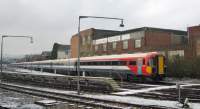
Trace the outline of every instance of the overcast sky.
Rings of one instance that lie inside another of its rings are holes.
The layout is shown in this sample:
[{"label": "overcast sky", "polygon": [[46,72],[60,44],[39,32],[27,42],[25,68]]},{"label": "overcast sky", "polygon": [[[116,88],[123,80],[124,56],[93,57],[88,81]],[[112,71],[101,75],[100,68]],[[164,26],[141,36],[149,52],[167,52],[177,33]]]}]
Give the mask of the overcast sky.
[{"label": "overcast sky", "polygon": [[70,39],[73,34],[77,33],[78,20],[78,16],[81,15],[99,16],[114,17],[125,18],[125,28],[119,28],[118,26],[120,22],[111,20],[85,19],[81,21],[81,29],[91,28],[106,29],[123,30],[146,26],[164,28],[186,30],[187,26],[191,26],[200,24],[200,0],[0,0],[0,34],[17,35],[32,35],[34,38],[34,43],[31,45],[29,39],[19,38],[6,38],[4,47],[5,54],[13,55],[26,54],[31,54],[40,53],[43,51],[51,51],[54,42],[65,44],[70,44]]}]

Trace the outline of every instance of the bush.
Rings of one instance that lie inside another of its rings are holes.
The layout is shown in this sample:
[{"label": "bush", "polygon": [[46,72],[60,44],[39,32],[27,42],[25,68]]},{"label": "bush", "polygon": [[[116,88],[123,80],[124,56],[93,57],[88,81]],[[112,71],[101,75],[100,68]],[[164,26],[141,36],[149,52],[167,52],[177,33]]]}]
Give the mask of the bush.
[{"label": "bush", "polygon": [[200,57],[195,58],[191,59],[185,59],[181,57],[175,57],[175,58],[168,61],[167,64],[167,72],[166,76],[171,77],[183,78],[185,77],[196,78],[200,78]]}]

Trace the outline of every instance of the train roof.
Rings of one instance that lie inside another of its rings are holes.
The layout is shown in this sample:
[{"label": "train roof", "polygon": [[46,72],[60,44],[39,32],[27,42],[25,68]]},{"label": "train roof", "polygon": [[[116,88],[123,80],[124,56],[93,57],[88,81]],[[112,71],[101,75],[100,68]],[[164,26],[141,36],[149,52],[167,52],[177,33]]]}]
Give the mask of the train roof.
[{"label": "train roof", "polygon": [[100,56],[86,57],[82,57],[81,60],[87,60],[102,59],[109,59],[124,58],[139,58],[139,57],[143,58],[149,56],[160,54],[161,53],[155,52],[149,52],[145,53],[141,53],[127,54],[123,54],[109,55]]},{"label": "train roof", "polygon": [[[147,52],[145,53],[141,53],[127,54],[123,54],[109,55],[97,56],[87,57],[83,57],[79,58],[83,61],[86,60],[99,60],[112,59],[127,58],[143,58],[149,56],[157,55],[161,53],[155,52]],[[69,62],[74,61],[75,61],[78,59],[76,58],[73,58],[69,59],[65,59],[49,60],[40,61],[28,62],[20,62],[25,64],[29,64],[32,63],[30,64],[39,63],[54,63],[66,61],[71,61]]]}]

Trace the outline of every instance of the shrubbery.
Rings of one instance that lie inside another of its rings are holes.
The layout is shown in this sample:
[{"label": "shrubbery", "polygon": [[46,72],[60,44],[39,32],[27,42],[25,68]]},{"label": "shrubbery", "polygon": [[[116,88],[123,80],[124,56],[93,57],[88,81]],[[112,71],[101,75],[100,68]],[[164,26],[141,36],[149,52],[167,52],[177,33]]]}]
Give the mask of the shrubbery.
[{"label": "shrubbery", "polygon": [[170,77],[185,78],[183,77],[194,78],[200,78],[200,57],[192,59],[185,59],[181,57],[175,57],[174,59],[168,60],[167,65],[167,72],[166,76]]}]

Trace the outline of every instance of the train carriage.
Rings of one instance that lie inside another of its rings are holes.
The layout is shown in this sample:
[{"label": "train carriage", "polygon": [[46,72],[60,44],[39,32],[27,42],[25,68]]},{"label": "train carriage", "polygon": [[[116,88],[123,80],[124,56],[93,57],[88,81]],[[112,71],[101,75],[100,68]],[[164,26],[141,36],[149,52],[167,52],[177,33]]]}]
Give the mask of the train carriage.
[{"label": "train carriage", "polygon": [[[146,79],[146,78],[158,81],[163,79],[162,78],[164,77],[166,70],[165,61],[165,57],[161,54],[157,52],[150,52],[146,53],[140,53],[130,54],[110,55],[100,56],[84,57],[80,58],[80,71],[81,75],[90,76],[96,76],[111,77],[115,79],[119,79],[128,80],[130,81],[134,79]],[[30,62],[16,63],[12,64],[12,66],[19,67],[34,68],[45,69],[56,69],[61,71],[56,73],[63,73],[61,74],[68,72],[73,75],[77,75],[77,61],[76,57],[71,59],[67,59],[51,60],[40,61]]]}]

